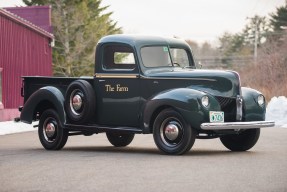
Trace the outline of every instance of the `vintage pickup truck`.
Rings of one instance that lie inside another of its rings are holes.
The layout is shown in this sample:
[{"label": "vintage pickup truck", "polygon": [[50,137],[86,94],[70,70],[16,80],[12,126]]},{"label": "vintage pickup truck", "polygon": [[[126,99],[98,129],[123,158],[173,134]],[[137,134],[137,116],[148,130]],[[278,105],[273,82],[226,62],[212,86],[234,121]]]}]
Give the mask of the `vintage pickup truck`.
[{"label": "vintage pickup truck", "polygon": [[265,121],[266,104],[264,96],[259,92],[250,88],[241,87],[239,74],[233,71],[209,70],[196,69],[191,49],[186,42],[178,39],[146,36],[126,35],[111,35],[101,39],[97,45],[95,59],[95,73],[93,77],[66,78],[60,77],[23,77],[22,95],[24,99],[24,106],[20,107],[21,114],[20,118],[22,122],[29,123],[39,120],[38,131],[39,138],[44,148],[48,150],[58,150],[64,147],[70,135],[84,135],[88,136],[104,132],[111,144],[117,147],[128,146],[132,141],[135,134],[152,134],[156,145],[163,152],[167,154],[183,154],[189,151],[193,145],[196,138],[201,139],[219,138],[225,147],[233,151],[247,151],[255,145],[260,135],[260,128],[274,126],[274,122]]}]

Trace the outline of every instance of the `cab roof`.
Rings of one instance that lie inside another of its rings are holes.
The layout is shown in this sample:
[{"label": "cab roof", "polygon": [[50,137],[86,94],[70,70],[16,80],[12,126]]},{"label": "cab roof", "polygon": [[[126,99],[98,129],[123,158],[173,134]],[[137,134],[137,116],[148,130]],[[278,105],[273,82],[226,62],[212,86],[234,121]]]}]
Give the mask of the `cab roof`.
[{"label": "cab roof", "polygon": [[166,46],[175,47],[173,46],[180,47],[190,49],[189,45],[183,40],[174,38],[168,38],[156,36],[135,35],[134,35],[119,34],[117,35],[110,35],[102,38],[99,42],[99,44],[110,43],[122,43],[127,44],[133,47],[140,48],[146,46]]}]

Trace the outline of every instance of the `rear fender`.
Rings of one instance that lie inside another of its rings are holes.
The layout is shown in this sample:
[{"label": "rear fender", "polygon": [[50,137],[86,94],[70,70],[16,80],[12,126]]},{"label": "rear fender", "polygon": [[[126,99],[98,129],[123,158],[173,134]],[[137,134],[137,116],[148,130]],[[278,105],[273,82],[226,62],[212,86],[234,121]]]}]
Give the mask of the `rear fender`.
[{"label": "rear fender", "polygon": [[[27,123],[31,124],[37,112],[41,111],[52,108],[56,110],[59,116],[61,122],[63,126],[65,122],[64,100],[64,97],[61,91],[58,89],[49,85],[38,90],[31,95],[25,103],[20,116],[21,121]],[[42,106],[43,103],[46,103],[46,106]],[[49,104],[47,107],[47,103]]]},{"label": "rear fender", "polygon": [[[220,106],[217,100],[212,96],[200,91],[188,88],[180,88],[178,89],[174,89],[162,92],[147,101],[144,107],[143,112],[141,116],[142,128],[145,133],[151,133],[154,120],[161,111],[166,108],[172,108],[180,113],[184,118],[193,128],[200,129],[201,123],[209,121],[209,111],[213,110],[217,111],[220,110]],[[201,99],[204,95],[208,95],[210,100],[210,104],[207,108],[203,107],[201,103]]]}]

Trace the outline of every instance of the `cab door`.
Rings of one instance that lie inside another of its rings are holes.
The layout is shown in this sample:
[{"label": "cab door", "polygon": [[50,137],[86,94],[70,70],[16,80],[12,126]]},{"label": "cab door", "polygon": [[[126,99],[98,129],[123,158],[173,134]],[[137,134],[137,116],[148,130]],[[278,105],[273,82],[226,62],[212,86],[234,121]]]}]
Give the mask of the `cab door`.
[{"label": "cab door", "polygon": [[113,126],[127,126],[138,127],[139,123],[139,99],[140,101],[139,73],[138,66],[133,48],[128,45],[116,43],[117,44],[110,43],[102,45],[101,49],[102,53],[101,63],[101,68],[96,71],[95,78],[95,83],[97,99],[97,122],[102,125]]}]

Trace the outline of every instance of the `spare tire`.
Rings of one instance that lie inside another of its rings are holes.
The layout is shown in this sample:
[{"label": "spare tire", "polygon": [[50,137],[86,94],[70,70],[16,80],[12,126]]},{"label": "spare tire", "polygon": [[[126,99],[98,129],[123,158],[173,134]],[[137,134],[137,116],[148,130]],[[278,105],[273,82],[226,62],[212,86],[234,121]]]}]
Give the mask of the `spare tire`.
[{"label": "spare tire", "polygon": [[94,91],[90,83],[84,80],[77,80],[73,82],[68,86],[65,96],[65,101],[64,105],[67,116],[71,123],[81,124],[90,120],[93,114],[95,114],[95,107],[96,99]]}]

